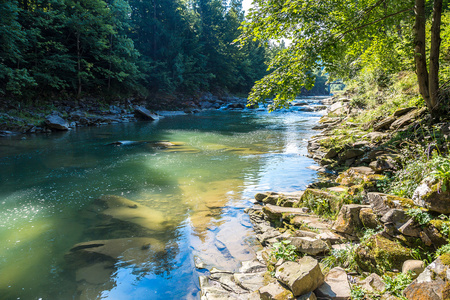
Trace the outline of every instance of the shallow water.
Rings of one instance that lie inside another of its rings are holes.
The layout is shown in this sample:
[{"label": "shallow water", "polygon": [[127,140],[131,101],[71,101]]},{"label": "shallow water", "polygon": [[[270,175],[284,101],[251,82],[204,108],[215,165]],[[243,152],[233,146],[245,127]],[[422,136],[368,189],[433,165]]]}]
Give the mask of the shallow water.
[{"label": "shallow water", "polygon": [[[293,191],[302,189],[317,177],[316,172],[305,168],[315,163],[305,156],[307,139],[315,133],[311,129],[322,114],[294,110],[271,113],[251,111],[232,112],[212,111],[197,115],[167,117],[152,123],[145,122],[121,124],[92,128],[82,128],[70,132],[4,139],[0,141],[0,299],[199,299],[198,276],[208,271],[195,269],[194,259],[204,262],[208,268],[214,267],[230,270],[238,269],[241,261],[252,259],[258,249],[245,208],[251,206],[254,193],[261,191]],[[147,230],[144,237],[149,238],[149,251],[130,249],[120,254],[120,259],[113,262],[95,261],[70,263],[67,254],[75,244],[89,241],[144,236],[128,228],[114,227],[101,227],[101,215],[93,214],[90,208],[100,195],[120,195],[145,207],[139,211],[151,216],[151,223],[142,224]],[[134,141],[121,145],[107,145],[116,141]],[[154,144],[158,141],[167,141],[173,144]]]}]

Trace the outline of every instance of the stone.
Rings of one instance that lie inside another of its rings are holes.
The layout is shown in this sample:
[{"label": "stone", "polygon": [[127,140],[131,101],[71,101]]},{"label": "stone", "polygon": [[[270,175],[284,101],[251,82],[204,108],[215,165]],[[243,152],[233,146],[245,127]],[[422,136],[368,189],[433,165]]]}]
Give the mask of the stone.
[{"label": "stone", "polygon": [[402,127],[411,123],[418,117],[426,111],[426,108],[424,107],[422,108],[413,110],[397,119],[397,120],[390,125],[390,129],[392,130],[396,130]]},{"label": "stone", "polygon": [[426,208],[431,211],[443,214],[450,214],[450,191],[448,188],[445,192],[440,188],[438,180],[429,177],[424,179],[414,192],[412,199],[416,205]]},{"label": "stone", "polygon": [[403,295],[410,300],[435,300],[448,299],[450,296],[449,286],[450,274],[449,266],[450,258],[450,254],[444,254],[427,266],[423,272],[403,291]]},{"label": "stone", "polygon": [[369,165],[369,167],[373,169],[376,173],[379,173],[390,170],[395,170],[396,167],[395,167],[394,163],[389,160],[381,158],[377,158],[377,160],[376,161],[372,161]]},{"label": "stone", "polygon": [[328,274],[325,276],[325,280],[323,284],[319,288],[314,291],[317,297],[330,299],[337,300],[347,300],[351,298],[351,292],[350,285],[348,281],[347,274],[344,269],[340,267],[337,267],[330,270]]},{"label": "stone", "polygon": [[139,107],[136,107],[134,112],[136,117],[146,120],[154,121],[159,119],[159,116],[150,112],[149,110],[142,106],[137,106]]},{"label": "stone", "polygon": [[112,195],[103,195],[96,199],[91,207],[91,210],[97,212],[98,215],[102,217],[103,226],[108,219],[112,223],[116,223],[121,222],[128,225],[133,225],[146,230],[161,230],[167,227],[170,218],[163,213],[143,205],[139,203],[120,196]]},{"label": "stone", "polygon": [[364,150],[357,148],[353,148],[346,150],[341,154],[340,153],[339,158],[342,162],[342,160],[347,160],[361,156],[365,153]]},{"label": "stone", "polygon": [[323,240],[310,237],[291,237],[287,239],[290,240],[292,245],[296,247],[297,251],[308,254],[309,255],[319,255],[317,254],[328,252],[329,249],[327,244]]},{"label": "stone", "polygon": [[379,274],[382,274],[386,271],[395,269],[400,270],[405,260],[412,259],[410,249],[403,246],[397,241],[393,241],[385,237],[381,232],[369,238],[366,242],[359,245],[356,250],[355,259],[358,265],[362,270]]},{"label": "stone", "polygon": [[402,269],[402,273],[406,273],[411,272],[414,280],[416,278],[424,271],[425,268],[425,265],[423,261],[419,260],[406,260],[403,264]]},{"label": "stone", "polygon": [[238,285],[236,281],[235,282],[234,274],[231,272],[219,270],[215,268],[210,269],[211,276],[210,274],[209,279],[217,282],[226,290],[236,294],[243,294],[249,291],[245,289]]},{"label": "stone", "polygon": [[253,292],[264,286],[264,280],[265,282],[264,276],[265,272],[262,272],[258,273],[236,273],[233,275],[235,283],[245,290]]},{"label": "stone", "polygon": [[381,217],[386,214],[390,210],[394,208],[401,209],[405,207],[410,207],[414,205],[411,199],[404,198],[376,192],[368,192],[364,197],[363,203],[370,204],[372,209],[375,214]]},{"label": "stone", "polygon": [[379,225],[378,218],[371,208],[369,207],[361,208],[361,209],[359,213],[359,218],[362,224],[365,228],[376,229]]},{"label": "stone", "polygon": [[255,194],[255,200],[257,200],[259,202],[268,203],[274,205],[276,205],[278,198],[280,194],[275,192],[266,192],[262,193],[259,193]]},{"label": "stone", "polygon": [[354,235],[358,229],[362,225],[361,221],[359,217],[360,211],[363,208],[371,208],[367,205],[347,204],[348,205],[343,205],[334,224],[333,225],[332,229],[337,232],[352,235]]},{"label": "stone", "polygon": [[336,180],[336,182],[342,184],[340,185],[350,186],[360,184],[365,181],[369,181],[373,178],[369,176],[375,176],[375,173],[371,168],[367,167],[354,167],[350,168],[346,171],[340,174]]},{"label": "stone", "polygon": [[69,123],[58,115],[50,115],[46,117],[45,122],[47,126],[48,127],[52,129],[64,131],[69,130]]},{"label": "stone", "polygon": [[383,223],[393,223],[394,225],[397,229],[399,228],[406,223],[409,219],[410,218],[403,209],[390,209],[386,214],[381,217],[380,221]]},{"label": "stone", "polygon": [[417,107],[407,107],[405,108],[400,108],[396,110],[393,114],[393,116],[399,117],[404,115],[408,113],[413,110],[417,109]]},{"label": "stone", "polygon": [[419,237],[420,235],[420,231],[421,231],[420,227],[416,224],[412,218],[411,218],[404,224],[399,228],[398,227],[399,232],[406,236],[413,237]]},{"label": "stone", "polygon": [[263,300],[294,300],[295,298],[291,291],[285,288],[277,281],[268,284],[259,289],[260,299]]},{"label": "stone", "polygon": [[363,138],[367,138],[371,140],[371,142],[379,142],[383,140],[385,138],[389,136],[389,134],[375,131],[373,132],[371,132],[363,136]]},{"label": "stone", "polygon": [[361,288],[369,292],[370,293],[380,293],[384,291],[385,289],[385,284],[382,278],[378,275],[374,273],[372,273],[367,277],[363,280],[357,283],[357,284],[361,286]]},{"label": "stone", "polygon": [[276,222],[281,220],[283,219],[283,215],[305,215],[305,214],[302,208],[295,208],[283,207],[267,204],[263,207],[263,213],[267,216],[268,220],[272,222]]},{"label": "stone", "polygon": [[317,288],[324,283],[324,275],[323,275],[317,260],[309,256],[305,256],[297,262],[287,261],[280,266],[276,268],[275,274],[275,278],[284,284],[288,286],[295,296],[299,296],[315,290]]},{"label": "stone", "polygon": [[390,126],[397,118],[393,116],[390,116],[382,120],[378,123],[376,123],[373,127],[374,131],[378,131],[386,129],[389,129]]},{"label": "stone", "polygon": [[127,262],[131,262],[135,264],[148,263],[156,253],[162,253],[165,249],[164,244],[158,240],[153,238],[119,238],[121,239],[99,240],[95,240],[74,245],[65,256],[66,261],[70,264],[78,268],[87,265],[91,265],[92,261],[96,263],[106,261],[114,262],[118,261]]},{"label": "stone", "polygon": [[336,158],[334,157],[338,156],[338,151],[337,153],[336,149],[332,148],[325,154],[324,158],[329,159]]},{"label": "stone", "polygon": [[261,263],[259,260],[255,259],[253,260],[248,261],[244,261],[243,260],[242,265],[239,270],[240,273],[257,273],[265,271],[267,269],[266,265]]}]

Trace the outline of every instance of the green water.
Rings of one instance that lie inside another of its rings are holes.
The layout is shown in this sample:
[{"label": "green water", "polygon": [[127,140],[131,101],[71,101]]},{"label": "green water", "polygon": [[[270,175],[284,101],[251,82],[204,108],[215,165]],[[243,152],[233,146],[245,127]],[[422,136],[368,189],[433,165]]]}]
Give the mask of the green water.
[{"label": "green water", "polygon": [[[317,175],[306,167],[315,163],[306,157],[306,140],[315,132],[311,131],[321,114],[296,111],[284,111],[271,114],[253,111],[237,112],[225,112],[215,111],[193,116],[167,117],[157,122],[119,124],[94,128],[82,128],[69,132],[4,139],[0,141],[0,299],[199,299],[198,275],[207,272],[194,268],[194,258],[202,261],[209,267],[236,270],[241,261],[252,259],[257,248],[250,223],[243,210],[251,205],[253,194],[266,190],[291,191],[302,189]],[[132,257],[126,252],[111,266],[103,267],[102,262],[89,262],[93,265],[69,264],[66,255],[75,244],[90,241],[143,236],[143,234],[120,228],[99,230],[99,215],[90,213],[89,208],[100,195],[116,195],[132,200],[165,219],[164,223],[157,223],[144,235],[152,239],[152,247],[145,257]],[[107,145],[116,141],[134,141],[138,143],[121,145]],[[166,141],[173,143],[160,145],[156,141]]]}]

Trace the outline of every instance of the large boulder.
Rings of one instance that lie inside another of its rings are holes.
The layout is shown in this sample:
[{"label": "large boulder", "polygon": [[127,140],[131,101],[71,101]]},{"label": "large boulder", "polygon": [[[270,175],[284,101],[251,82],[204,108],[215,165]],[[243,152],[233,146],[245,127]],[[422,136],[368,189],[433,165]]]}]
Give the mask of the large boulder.
[{"label": "large boulder", "polygon": [[282,207],[269,204],[266,204],[262,209],[268,220],[272,222],[278,222],[282,220],[284,216],[291,215],[305,215],[304,211],[302,208],[298,208]]},{"label": "large boulder", "polygon": [[48,128],[49,127],[51,129],[60,130],[62,131],[69,130],[69,123],[61,117],[57,115],[50,115],[46,117],[45,122]]},{"label": "large boulder", "polygon": [[369,208],[363,208],[361,209],[359,214],[359,218],[363,226],[366,228],[376,229],[379,225],[378,219],[377,215],[373,212],[372,208],[368,207]]},{"label": "large boulder", "polygon": [[360,215],[360,210],[364,208],[370,208],[370,205],[347,204],[349,205],[343,205],[335,222],[332,229],[337,232],[351,235],[355,235],[358,230],[362,225],[359,215]]},{"label": "large boulder", "polygon": [[144,107],[143,106],[140,106],[136,107],[134,112],[136,117],[141,119],[153,121],[159,119],[159,116],[155,114],[154,114]]},{"label": "large boulder", "polygon": [[309,256],[305,256],[297,262],[287,261],[276,268],[275,275],[276,279],[277,279],[288,287],[293,292],[294,296],[299,296],[313,291],[324,283],[324,276],[317,260]]},{"label": "large boulder", "polygon": [[397,119],[393,116],[390,116],[386,118],[377,123],[373,126],[374,131],[378,131],[386,129],[390,128],[388,127]]},{"label": "large boulder", "polygon": [[315,290],[316,297],[335,300],[347,300],[351,298],[351,291],[349,282],[345,270],[340,267],[337,267],[330,270],[328,274],[325,277],[325,282],[319,288]]},{"label": "large boulder", "polygon": [[410,300],[433,300],[450,299],[450,293],[450,254],[444,254],[429,265],[425,269],[403,292],[403,295]]},{"label": "large boulder", "polygon": [[416,189],[413,195],[413,200],[416,205],[427,208],[428,210],[444,214],[450,214],[450,189],[445,189],[445,192],[440,186],[439,181],[433,178],[428,177],[424,179],[421,183]]},{"label": "large boulder", "polygon": [[401,270],[404,261],[412,258],[410,249],[403,246],[397,241],[394,241],[387,238],[381,233],[371,236],[366,242],[359,245],[356,251],[355,259],[360,268],[365,271],[382,274],[386,271],[394,269]]}]

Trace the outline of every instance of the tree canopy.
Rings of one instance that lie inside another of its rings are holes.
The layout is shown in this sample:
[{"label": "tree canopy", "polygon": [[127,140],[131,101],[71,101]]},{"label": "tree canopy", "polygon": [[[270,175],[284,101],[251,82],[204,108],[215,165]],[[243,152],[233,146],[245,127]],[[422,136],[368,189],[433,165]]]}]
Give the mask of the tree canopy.
[{"label": "tree canopy", "polygon": [[116,97],[131,95],[148,95],[158,93],[181,93],[194,94],[207,91],[247,93],[255,81],[265,76],[266,49],[257,42],[251,42],[242,49],[232,42],[243,32],[238,28],[244,19],[241,0],[222,1],[218,0],[35,0],[6,0],[0,2],[0,89],[0,95],[18,99],[83,96]]},{"label": "tree canopy", "polygon": [[[440,20],[439,13],[446,10],[448,3],[438,0],[434,1],[410,0],[364,0],[360,1],[344,0],[326,0],[322,1],[300,0],[254,0],[248,21],[244,22],[243,27],[244,32],[239,40],[243,43],[257,40],[262,41],[286,39],[290,40],[289,46],[274,57],[270,63],[270,73],[255,84],[249,98],[251,102],[265,101],[266,98],[274,97],[272,109],[283,107],[300,92],[302,88],[311,88],[315,80],[314,72],[323,67],[332,79],[350,79],[369,71],[381,84],[386,76],[401,70],[414,68],[414,60],[427,69],[427,64],[425,47],[429,47],[432,57],[435,50],[439,51],[439,37],[440,29],[435,29]],[[418,85],[426,85],[429,90],[429,75],[435,83],[439,67],[430,70],[421,75],[418,68]],[[423,29],[413,30],[425,25],[427,18],[434,29],[428,39]],[[435,109],[437,104],[430,101],[430,93],[426,94],[420,90],[430,110]],[[421,40],[423,47],[416,48]]]}]

